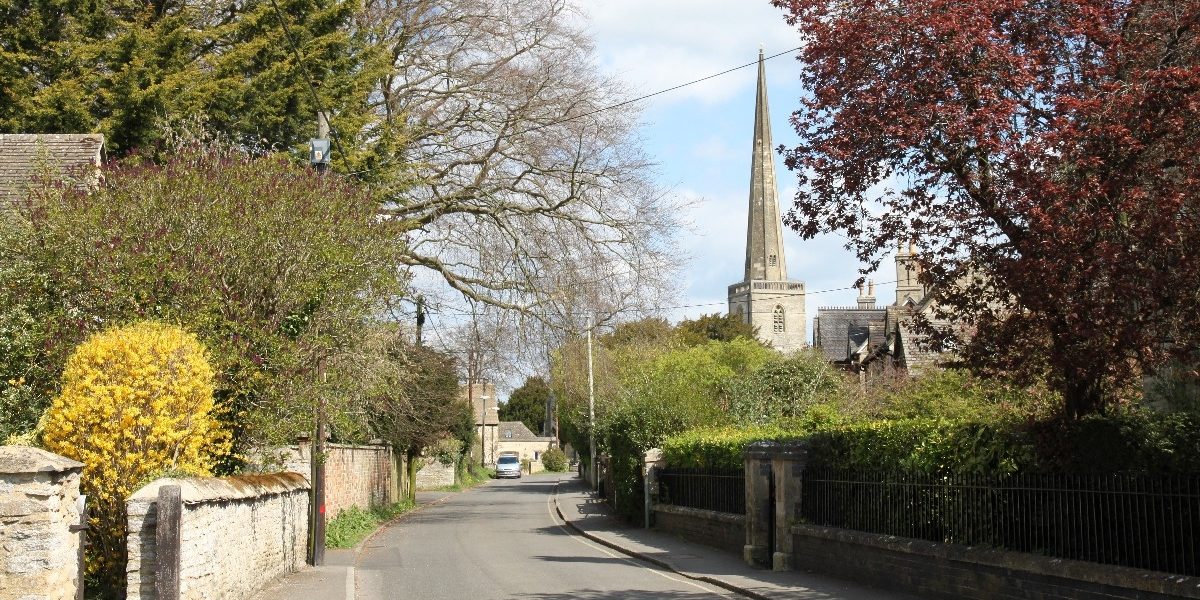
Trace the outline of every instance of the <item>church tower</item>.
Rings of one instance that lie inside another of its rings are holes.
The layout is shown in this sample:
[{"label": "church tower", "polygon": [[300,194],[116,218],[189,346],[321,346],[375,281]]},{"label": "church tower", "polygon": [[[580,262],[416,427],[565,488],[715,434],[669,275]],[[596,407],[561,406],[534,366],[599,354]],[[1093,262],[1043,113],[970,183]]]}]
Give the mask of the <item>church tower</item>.
[{"label": "church tower", "polygon": [[744,280],[728,287],[728,305],[730,314],[738,315],[759,329],[759,338],[781,351],[787,352],[806,347],[805,290],[802,282],[788,280],[786,266],[767,98],[764,57],[760,49],[759,58],[748,216],[745,273]]}]

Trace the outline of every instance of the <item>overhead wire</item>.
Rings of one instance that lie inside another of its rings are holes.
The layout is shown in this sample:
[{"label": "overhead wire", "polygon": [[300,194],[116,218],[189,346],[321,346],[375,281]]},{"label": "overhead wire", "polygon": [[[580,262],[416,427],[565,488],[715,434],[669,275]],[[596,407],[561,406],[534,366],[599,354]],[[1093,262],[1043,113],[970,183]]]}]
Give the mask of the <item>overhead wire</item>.
[{"label": "overhead wire", "polygon": [[[505,139],[515,137],[599,114],[710,80],[757,64],[758,60],[740,65],[690,81],[665,88],[634,98],[607,105],[584,113],[559,119],[503,135],[460,146],[448,148],[430,155],[432,157],[463,151],[477,146],[494,144]],[[328,115],[318,96],[313,80],[304,62],[285,18],[276,1],[271,0],[271,4],[281,22],[289,45],[299,65],[304,72],[308,88],[318,109]],[[350,172],[345,152],[338,138],[336,130],[330,125],[331,138],[346,171]],[[763,57],[763,60],[770,60],[799,50],[803,47],[797,47]],[[371,169],[366,169],[352,174],[368,173]]]},{"label": "overhead wire", "polygon": [[[642,309],[618,309],[615,314],[627,314],[633,312],[655,312],[689,308],[727,305],[727,301],[715,301],[710,302],[668,306],[661,306]],[[436,309],[441,308],[437,313],[443,316],[473,316],[472,313],[459,310],[454,306],[448,303],[431,303],[427,302],[427,308],[433,307],[430,311],[431,316]],[[804,296],[852,290],[858,289],[857,285],[804,292]],[[770,300],[795,297],[796,294],[759,295],[759,300]],[[876,282],[877,285],[887,285],[899,282],[894,280],[892,281]]]},{"label": "overhead wire", "polygon": [[[604,112],[646,100],[653,97],[674,91],[700,83],[758,64],[756,60],[693,80],[656,91],[634,98],[608,105],[580,114],[534,126],[505,135],[498,136],[477,142],[447,149],[430,155],[435,157],[440,155],[458,152],[477,146],[494,144],[507,138],[515,137],[569,122],[586,118]],[[794,48],[763,57],[763,60],[770,60],[802,49],[802,46]]]},{"label": "overhead wire", "polygon": [[[283,28],[286,38],[299,66],[303,72],[307,85],[316,107],[326,117],[326,123],[330,114],[325,108],[319,97],[312,77],[292,35],[286,19],[279,7],[276,0],[269,0]],[[350,171],[348,160],[345,152],[332,125],[328,123],[331,139],[342,163],[344,169],[348,172]]]}]

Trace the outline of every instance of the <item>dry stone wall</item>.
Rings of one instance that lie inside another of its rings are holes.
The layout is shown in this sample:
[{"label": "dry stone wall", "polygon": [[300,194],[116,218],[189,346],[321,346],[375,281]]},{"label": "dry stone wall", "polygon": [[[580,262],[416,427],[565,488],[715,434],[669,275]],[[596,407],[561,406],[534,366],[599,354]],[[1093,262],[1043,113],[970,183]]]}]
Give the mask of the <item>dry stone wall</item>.
[{"label": "dry stone wall", "polygon": [[79,512],[77,505],[82,464],[40,449],[15,446],[2,446],[0,450],[0,600],[66,600],[74,598],[79,583],[77,557],[80,534],[70,531],[70,527],[79,523]]},{"label": "dry stone wall", "polygon": [[182,497],[180,583],[181,598],[215,600],[249,598],[280,576],[301,569],[306,559],[309,495],[309,485],[305,477],[296,472],[223,478],[159,479],[136,492],[127,503],[128,533],[127,599],[134,600],[154,598],[158,488],[164,485],[180,485]]},{"label": "dry stone wall", "polygon": [[453,464],[447,465],[430,456],[422,459],[423,463],[416,476],[416,488],[420,490],[434,489],[455,484],[455,468]]}]

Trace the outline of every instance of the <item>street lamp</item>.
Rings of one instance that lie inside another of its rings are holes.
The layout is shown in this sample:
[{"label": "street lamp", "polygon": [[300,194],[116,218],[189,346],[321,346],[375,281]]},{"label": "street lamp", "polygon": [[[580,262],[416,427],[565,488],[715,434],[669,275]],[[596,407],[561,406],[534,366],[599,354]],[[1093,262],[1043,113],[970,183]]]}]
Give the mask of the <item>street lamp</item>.
[{"label": "street lamp", "polygon": [[588,368],[588,400],[589,434],[590,465],[592,489],[596,489],[598,484],[598,470],[596,462],[594,401],[594,389],[592,343],[592,319],[589,315],[587,322],[587,346]]},{"label": "street lamp", "polygon": [[480,396],[481,404],[480,438],[481,450],[481,467],[487,467],[487,459],[486,429],[487,425],[486,421],[488,410],[500,411],[498,407],[488,407],[487,402],[490,398],[487,394]]}]

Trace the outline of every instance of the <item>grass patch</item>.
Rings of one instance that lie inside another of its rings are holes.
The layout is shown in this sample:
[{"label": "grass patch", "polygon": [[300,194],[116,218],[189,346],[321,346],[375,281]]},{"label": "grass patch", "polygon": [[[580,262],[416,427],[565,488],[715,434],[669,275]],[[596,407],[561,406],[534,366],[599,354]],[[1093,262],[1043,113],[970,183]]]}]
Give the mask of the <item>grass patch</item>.
[{"label": "grass patch", "polygon": [[351,507],[341,512],[337,517],[326,524],[326,548],[352,548],[360,542],[382,524],[412,509],[414,504],[406,500],[390,505],[376,507],[369,510],[364,510],[358,507]]}]

